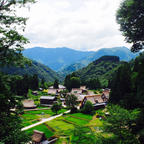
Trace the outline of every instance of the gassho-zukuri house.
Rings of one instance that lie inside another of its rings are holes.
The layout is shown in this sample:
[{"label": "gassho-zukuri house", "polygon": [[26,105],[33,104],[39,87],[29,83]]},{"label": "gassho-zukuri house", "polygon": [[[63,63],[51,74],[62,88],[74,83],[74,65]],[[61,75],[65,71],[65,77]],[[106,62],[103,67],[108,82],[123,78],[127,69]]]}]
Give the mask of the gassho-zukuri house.
[{"label": "gassho-zukuri house", "polygon": [[47,106],[52,106],[54,102],[55,104],[56,101],[56,97],[54,96],[41,96],[40,99],[40,105]]},{"label": "gassho-zukuri house", "polygon": [[58,89],[56,89],[52,86],[48,88],[48,94],[57,94],[61,91],[66,90],[66,87],[62,85],[58,85]]},{"label": "gassho-zukuri house", "polygon": [[101,94],[92,95],[88,95],[84,96],[84,97],[80,104],[80,108],[82,108],[88,100],[89,101],[90,101],[93,105],[95,109],[104,108],[106,106],[109,99],[109,97],[110,89],[106,89],[102,91],[104,92]]}]

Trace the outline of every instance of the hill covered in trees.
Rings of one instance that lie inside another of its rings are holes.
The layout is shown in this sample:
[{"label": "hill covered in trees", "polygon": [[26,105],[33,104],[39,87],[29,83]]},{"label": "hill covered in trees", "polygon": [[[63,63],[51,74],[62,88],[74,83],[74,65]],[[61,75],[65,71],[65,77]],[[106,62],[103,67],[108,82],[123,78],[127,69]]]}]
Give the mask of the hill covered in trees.
[{"label": "hill covered in trees", "polygon": [[103,86],[107,86],[108,84],[109,79],[111,79],[113,75],[113,74],[119,67],[122,63],[123,63],[125,62],[120,62],[119,57],[115,56],[104,56],[98,59],[99,60],[94,61],[88,65],[89,66],[83,68],[76,72],[74,73],[78,76],[79,76],[82,82],[88,81],[90,79],[98,78],[100,81],[102,85]]},{"label": "hill covered in trees", "polygon": [[45,79],[45,81],[50,82],[50,81],[54,81],[56,79],[61,79],[61,78],[57,73],[46,66],[42,64],[35,61],[32,61],[32,63],[29,67],[29,65],[25,65],[25,67],[24,68],[11,66],[8,67],[6,66],[2,68],[1,66],[0,71],[7,74],[16,75],[25,75],[25,74],[29,75],[33,76],[31,75],[37,74],[39,79]]}]

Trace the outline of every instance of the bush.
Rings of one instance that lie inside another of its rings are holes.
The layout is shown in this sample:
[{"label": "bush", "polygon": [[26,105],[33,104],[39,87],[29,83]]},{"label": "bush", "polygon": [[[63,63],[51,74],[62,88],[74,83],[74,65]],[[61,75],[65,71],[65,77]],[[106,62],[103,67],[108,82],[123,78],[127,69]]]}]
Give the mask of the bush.
[{"label": "bush", "polygon": [[94,108],[91,102],[89,101],[87,101],[81,111],[83,112],[81,113],[88,114],[94,114]]},{"label": "bush", "polygon": [[77,113],[78,111],[78,109],[76,108],[72,108],[70,113]]}]

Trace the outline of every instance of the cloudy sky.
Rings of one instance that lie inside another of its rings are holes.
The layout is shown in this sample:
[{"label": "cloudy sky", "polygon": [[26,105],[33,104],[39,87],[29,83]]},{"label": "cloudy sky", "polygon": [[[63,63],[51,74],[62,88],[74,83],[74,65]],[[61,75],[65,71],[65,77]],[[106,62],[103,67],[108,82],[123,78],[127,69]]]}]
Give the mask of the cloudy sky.
[{"label": "cloudy sky", "polygon": [[21,14],[22,13],[29,17],[26,28],[25,35],[29,39],[31,43],[27,47],[41,46],[50,48],[61,47],[67,47],[75,49],[84,51],[89,50],[97,50],[101,48],[108,48],[118,46],[125,46],[130,47],[126,42],[125,44],[124,38],[119,30],[119,26],[116,22],[115,18],[116,12],[122,0],[37,0],[37,3],[31,6],[30,11],[25,11],[21,10]]}]

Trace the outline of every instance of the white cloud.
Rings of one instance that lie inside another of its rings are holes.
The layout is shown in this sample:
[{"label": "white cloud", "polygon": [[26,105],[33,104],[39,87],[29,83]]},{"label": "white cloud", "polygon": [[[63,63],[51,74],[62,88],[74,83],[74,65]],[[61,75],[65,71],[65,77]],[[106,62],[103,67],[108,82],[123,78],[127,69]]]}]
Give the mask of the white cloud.
[{"label": "white cloud", "polygon": [[64,46],[79,50],[96,50],[100,48],[108,47],[123,46],[130,46],[124,42],[124,39],[119,31],[119,27],[115,19],[116,10],[118,9],[121,0],[63,0],[39,0],[36,4],[32,5],[30,11],[26,12],[22,9],[20,13],[25,15],[29,17],[29,19],[27,23],[27,27],[25,32],[25,36],[29,39],[31,43],[26,47],[41,46],[52,48],[55,47],[62,47]]}]

